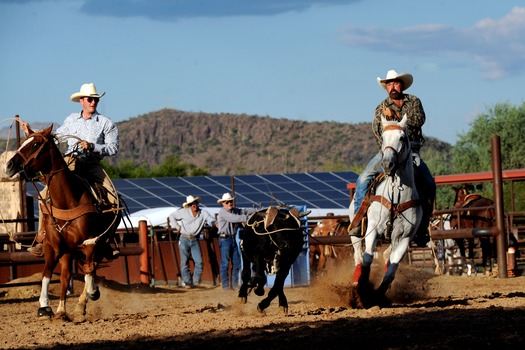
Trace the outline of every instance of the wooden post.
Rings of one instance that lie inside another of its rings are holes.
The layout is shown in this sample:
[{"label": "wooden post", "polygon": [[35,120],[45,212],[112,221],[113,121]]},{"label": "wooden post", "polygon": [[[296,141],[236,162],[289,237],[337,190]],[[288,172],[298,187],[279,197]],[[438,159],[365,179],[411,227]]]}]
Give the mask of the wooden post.
[{"label": "wooden post", "polygon": [[139,222],[139,243],[143,251],[140,257],[140,283],[149,285],[150,283],[149,279],[150,275],[149,267],[148,246],[148,234],[147,223],[144,219]]},{"label": "wooden post", "polygon": [[503,196],[502,173],[501,160],[500,137],[494,134],[491,138],[492,162],[493,178],[494,198],[496,213],[496,225],[499,230],[499,234],[496,236],[497,246],[498,276],[502,278],[507,278],[508,276],[506,255],[507,251],[507,246],[506,237],[504,229],[504,205]]}]

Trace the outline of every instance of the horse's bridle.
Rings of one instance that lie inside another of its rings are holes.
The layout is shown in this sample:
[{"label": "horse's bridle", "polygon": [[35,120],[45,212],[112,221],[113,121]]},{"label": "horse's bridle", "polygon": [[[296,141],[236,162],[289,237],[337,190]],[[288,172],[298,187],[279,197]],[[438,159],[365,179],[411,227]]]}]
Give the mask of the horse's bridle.
[{"label": "horse's bridle", "polygon": [[[404,130],[401,126],[397,125],[388,125],[383,128],[383,133],[384,131],[399,130],[404,131]],[[399,153],[396,149],[389,145],[382,148],[382,151],[383,155],[385,151],[389,149],[393,151],[393,153],[397,156]]]},{"label": "horse's bridle", "polygon": [[[32,153],[29,157],[27,157],[19,150],[23,147],[20,147],[15,153],[15,155],[19,155],[23,160],[24,161],[21,166],[22,170],[27,178],[29,178],[27,175],[26,171],[26,167],[30,161],[37,158],[43,149],[49,141],[48,138],[38,134],[33,134],[30,138],[40,137],[44,139],[44,141],[37,150],[37,151]],[[30,141],[29,140],[29,139],[25,141],[26,142]]]},{"label": "horse's bridle", "polygon": [[[46,145],[50,142],[49,138],[44,136],[40,134],[33,134],[29,136],[32,138],[39,137],[43,139],[43,141],[39,148],[28,157],[27,158],[24,154],[20,152],[21,146],[15,153],[15,155],[19,155],[23,160],[21,167],[24,174],[25,178],[32,182],[34,177],[30,177],[26,171],[26,168],[30,161],[37,159],[40,154]],[[52,175],[56,173],[64,170],[66,168],[62,168],[50,173],[47,175]],[[29,141],[28,138],[24,143]]]}]

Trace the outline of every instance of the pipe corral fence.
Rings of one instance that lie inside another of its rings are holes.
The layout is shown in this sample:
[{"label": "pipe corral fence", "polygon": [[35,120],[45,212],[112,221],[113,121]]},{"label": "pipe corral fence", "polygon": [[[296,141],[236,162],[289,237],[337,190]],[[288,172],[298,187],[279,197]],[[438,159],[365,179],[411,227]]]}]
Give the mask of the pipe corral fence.
[{"label": "pipe corral fence", "polygon": [[[121,241],[119,256],[114,260],[102,262],[97,269],[97,276],[125,284],[170,285],[181,284],[180,260],[178,246],[178,234],[170,228],[148,227],[146,221],[140,221],[138,229],[128,230],[119,229],[117,233]],[[500,141],[498,136],[493,136],[491,140],[492,154],[492,172],[467,174],[436,176],[436,185],[443,185],[485,182],[493,182],[494,200],[494,207],[496,214],[496,226],[486,229],[430,230],[431,238],[435,240],[447,238],[473,238],[481,236],[489,236],[494,238],[497,244],[498,276],[507,279],[507,239],[509,231],[515,234],[516,227],[510,227],[514,216],[525,219],[525,213],[511,213],[507,215],[507,232],[505,228],[505,214],[503,206],[503,198],[502,181],[525,180],[525,170],[515,170],[501,171]],[[23,250],[6,235],[0,235],[0,242],[4,247],[0,254],[0,283],[3,287],[41,283],[35,282],[5,283],[41,272],[43,268],[43,258],[38,258]],[[204,267],[202,282],[215,285],[220,282],[219,270],[220,254],[217,237],[212,235],[200,240],[201,250],[203,255]],[[307,245],[326,244],[351,244],[350,236],[307,237]],[[16,233],[14,239],[23,244],[32,244],[36,231]],[[310,231],[314,225],[326,217],[309,217],[306,232]],[[351,198],[355,187],[355,183],[349,183],[347,187]],[[454,210],[433,211],[435,215],[458,212]],[[309,276],[305,278],[297,284],[309,284]],[[36,219],[17,219],[18,222],[36,221]],[[330,216],[330,218],[348,219],[347,216]]]},{"label": "pipe corral fence", "polygon": [[[166,228],[148,226],[147,221],[143,220],[138,223],[138,229],[119,229],[116,233],[120,239],[118,257],[113,260],[103,260],[97,267],[96,276],[124,284],[163,285],[181,285],[181,270],[178,243],[179,233],[171,229],[170,225]],[[28,247],[35,237],[36,231],[15,234],[14,238],[17,242],[11,241],[7,235],[0,235],[0,244],[3,244],[3,249],[0,253],[0,286],[5,287],[14,287],[24,285],[38,285],[41,281],[24,281],[24,278],[43,272],[44,258],[34,256],[17,245],[23,244]],[[209,227],[204,227],[210,233],[199,240],[204,263],[202,282],[211,285],[218,285],[220,281],[220,251],[216,229]],[[305,247],[291,270],[286,283],[292,286],[309,285],[309,275],[308,252],[308,241],[305,237]],[[82,268],[75,263],[73,267],[73,275],[80,279]],[[59,274],[61,266],[57,266],[55,273]],[[23,281],[16,283],[10,282],[18,279]],[[193,270],[193,261],[190,259],[190,266]],[[309,230],[305,227],[305,233]]]}]

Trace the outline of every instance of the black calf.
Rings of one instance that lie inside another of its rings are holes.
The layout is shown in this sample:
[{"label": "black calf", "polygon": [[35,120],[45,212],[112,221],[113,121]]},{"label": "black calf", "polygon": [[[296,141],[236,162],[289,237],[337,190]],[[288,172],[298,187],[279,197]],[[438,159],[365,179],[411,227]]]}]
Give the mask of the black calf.
[{"label": "black calf", "polygon": [[242,283],[238,296],[241,303],[246,303],[249,292],[253,289],[255,294],[259,296],[264,296],[264,287],[267,281],[266,274],[276,275],[274,283],[267,296],[258,305],[257,309],[262,312],[268,307],[273,299],[278,296],[280,309],[286,314],[288,310],[288,305],[284,290],[284,283],[291,267],[299,255],[304,244],[304,236],[299,218],[309,213],[299,213],[296,208],[290,210],[282,208],[269,207],[253,214],[248,221],[241,238],[241,247],[243,263],[243,269],[241,275]]}]

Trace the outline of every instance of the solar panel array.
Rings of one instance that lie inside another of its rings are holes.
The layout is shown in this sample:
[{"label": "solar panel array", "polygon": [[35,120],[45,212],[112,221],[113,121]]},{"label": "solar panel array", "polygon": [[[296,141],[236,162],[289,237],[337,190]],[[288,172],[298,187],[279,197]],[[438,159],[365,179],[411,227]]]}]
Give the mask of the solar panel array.
[{"label": "solar panel array", "polygon": [[[356,181],[358,175],[352,172],[320,172],[318,173],[308,173],[253,175],[223,176],[174,177],[162,178],[122,179],[113,179],[115,186],[126,203],[131,213],[141,210],[162,207],[177,207],[182,205],[188,195],[201,197],[201,207],[218,207],[217,201],[226,192],[234,193],[236,206],[243,207],[276,205],[280,203],[292,205],[305,205],[309,208],[330,209],[343,209],[348,208],[350,199],[347,184]],[[28,194],[34,195],[35,191],[32,185],[28,183],[27,190]],[[39,215],[36,209],[35,216]]]}]

